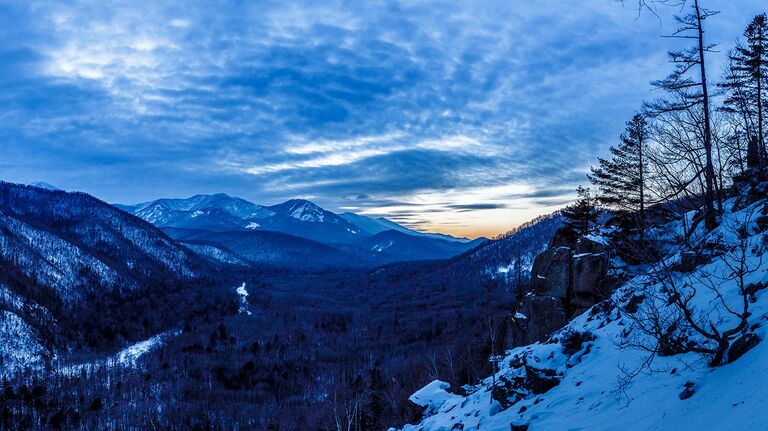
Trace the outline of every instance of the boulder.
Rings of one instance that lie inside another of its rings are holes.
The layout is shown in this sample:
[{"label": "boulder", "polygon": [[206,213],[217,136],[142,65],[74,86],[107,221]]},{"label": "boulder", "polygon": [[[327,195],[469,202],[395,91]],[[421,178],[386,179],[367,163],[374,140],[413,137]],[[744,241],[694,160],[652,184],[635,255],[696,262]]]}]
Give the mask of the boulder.
[{"label": "boulder", "polygon": [[525,388],[529,390],[531,393],[536,395],[545,393],[560,383],[560,377],[552,370],[534,368],[526,365],[525,367],[526,371]]},{"label": "boulder", "polygon": [[761,340],[759,336],[754,333],[746,333],[733,342],[728,351],[727,363],[730,363],[736,361],[750,350],[759,344]]},{"label": "boulder", "polygon": [[689,381],[684,384],[684,388],[683,390],[679,395],[680,400],[685,400],[693,396],[695,392],[695,384]]},{"label": "boulder", "polygon": [[401,415],[407,423],[412,424],[418,424],[422,420],[424,416],[424,412],[425,408],[409,400],[406,400],[401,407],[400,412]]},{"label": "boulder", "polygon": [[[610,259],[605,245],[588,238],[581,238],[573,242],[573,248],[564,246],[551,247],[536,256],[531,269],[532,291],[524,295],[518,310],[527,319],[513,319],[505,323],[503,337],[504,349],[545,340],[551,333],[567,324],[569,319],[585,311],[606,297],[613,281],[608,275]],[[553,245],[559,240],[552,240]]]},{"label": "boulder", "polygon": [[700,254],[693,251],[686,251],[681,253],[680,261],[672,266],[673,270],[683,273],[689,273],[693,271],[700,265],[707,262],[707,258]]},{"label": "boulder", "polygon": [[521,390],[522,382],[520,379],[511,380],[505,377],[501,376],[495,386],[493,386],[491,393],[491,397],[495,400],[500,403],[502,410],[505,410],[515,404],[522,399],[524,394]]},{"label": "boulder", "polygon": [[502,326],[502,332],[501,336],[502,342],[502,350],[511,349],[517,346],[521,345],[525,342],[527,329],[529,324],[529,320],[526,315],[525,315],[520,312],[513,314],[509,314],[505,319]]},{"label": "boulder", "polygon": [[603,253],[607,251],[607,247],[605,245],[587,237],[582,237],[577,240],[576,245],[574,251],[577,255],[582,254],[598,254]]}]

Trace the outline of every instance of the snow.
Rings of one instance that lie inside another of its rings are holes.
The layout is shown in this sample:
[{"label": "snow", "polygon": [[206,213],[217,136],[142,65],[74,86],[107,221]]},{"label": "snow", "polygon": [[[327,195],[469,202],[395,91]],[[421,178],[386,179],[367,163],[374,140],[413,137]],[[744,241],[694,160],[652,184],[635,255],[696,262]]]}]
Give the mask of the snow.
[{"label": "snow", "polygon": [[[553,370],[561,380],[557,386],[540,395],[529,394],[506,410],[490,396],[494,379],[489,377],[482,381],[477,390],[466,396],[451,394],[447,383],[434,381],[415,393],[410,400],[425,407],[425,417],[419,424],[403,426],[402,431],[445,431],[454,429],[496,431],[510,431],[510,425],[529,425],[529,431],[586,430],[644,431],[649,430],[749,430],[768,429],[768,341],[768,289],[756,292],[756,300],[751,306],[749,324],[763,341],[735,362],[714,368],[709,367],[706,358],[694,353],[663,357],[654,357],[650,367],[641,368],[650,354],[637,347],[619,347],[619,342],[629,336],[634,341],[649,341],[632,319],[615,308],[605,313],[586,311],[554,335],[551,342],[518,347],[507,352],[495,380],[525,377],[526,368],[518,366],[521,359],[535,368]],[[732,319],[710,289],[705,288],[706,280],[712,273],[726,304],[736,304],[740,299],[736,280],[721,277],[727,272],[721,259],[714,259],[688,274],[674,274],[677,283],[698,286],[698,291],[691,304],[701,312],[707,311],[717,326],[727,327]],[[737,242],[731,227],[745,222],[749,227],[747,266],[756,270],[746,276],[746,284],[768,281],[768,255],[765,236],[752,229],[756,205],[732,213],[733,201],[729,201],[719,229],[707,234],[698,234],[697,240],[720,238],[731,245]],[[612,299],[619,302],[636,293],[657,291],[662,287],[640,272],[616,291]],[[569,331],[590,332],[595,340],[585,342],[579,352],[567,355],[558,340]],[[660,231],[659,235],[678,236],[683,232],[683,223],[675,222]],[[620,386],[626,371],[642,370],[628,384]],[[679,395],[687,385],[693,385],[694,394],[683,401]],[[679,251],[670,249],[666,259],[670,264],[679,259]],[[647,298],[640,306],[640,312],[654,302]]]},{"label": "snow", "polygon": [[247,229],[256,229],[262,226],[258,223],[254,222],[250,222],[244,227]]},{"label": "snow", "polygon": [[435,380],[430,383],[409,397],[411,401],[418,405],[426,407],[428,411],[436,411],[447,401],[458,396],[450,394],[446,391],[450,385],[444,381]]},{"label": "snow", "polygon": [[594,234],[594,233],[586,236],[587,239],[593,242],[604,245],[608,245],[608,239],[606,236],[599,234]]},{"label": "snow", "polygon": [[48,352],[42,345],[36,331],[14,312],[0,309],[0,377],[9,374],[19,371],[26,367],[39,367],[43,365],[44,357],[48,356]]},{"label": "snow", "polygon": [[146,340],[141,341],[125,348],[116,354],[115,360],[117,364],[125,366],[135,366],[138,359],[161,345],[164,339],[171,334],[177,335],[179,331],[172,331],[156,335]]},{"label": "snow", "polygon": [[247,297],[249,294],[246,288],[246,284],[244,281],[241,286],[237,287],[236,291],[238,295],[240,300],[239,313],[249,315],[253,314],[248,310],[248,304]]},{"label": "snow", "polygon": [[40,181],[42,182],[37,182],[29,183],[28,185],[35,187],[44,189],[52,191],[56,191],[60,190],[59,188],[49,183]]},{"label": "snow", "polygon": [[322,209],[309,202],[303,202],[291,208],[288,214],[291,217],[298,219],[302,221],[320,223],[324,222],[325,215]]},{"label": "snow", "polygon": [[497,270],[498,273],[506,274],[513,270],[514,268],[514,267],[511,263],[510,265],[498,267]]},{"label": "snow", "polygon": [[371,247],[371,251],[381,252],[393,246],[393,241],[386,241],[384,242],[378,243]]},{"label": "snow", "polygon": [[145,340],[140,341],[125,348],[110,357],[101,359],[100,360],[62,366],[57,368],[57,371],[62,374],[71,376],[80,374],[84,372],[89,373],[105,367],[109,368],[120,367],[137,368],[140,358],[154,350],[164,343],[167,338],[179,335],[182,332],[178,330],[171,330],[156,335]]}]

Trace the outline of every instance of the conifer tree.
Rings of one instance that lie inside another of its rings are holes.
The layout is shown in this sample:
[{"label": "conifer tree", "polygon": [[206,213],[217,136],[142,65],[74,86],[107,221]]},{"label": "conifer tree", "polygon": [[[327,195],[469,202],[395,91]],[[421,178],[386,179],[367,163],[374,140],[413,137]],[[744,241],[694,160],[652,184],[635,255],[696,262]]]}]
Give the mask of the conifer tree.
[{"label": "conifer tree", "polygon": [[590,189],[579,186],[577,189],[577,200],[571,205],[562,210],[562,214],[565,218],[564,223],[565,230],[574,237],[578,237],[588,235],[592,230],[593,226],[597,221],[599,214],[595,204],[595,200],[591,193]]},{"label": "conifer tree", "polygon": [[611,159],[598,158],[599,166],[591,168],[592,174],[588,176],[592,184],[598,187],[599,192],[597,199],[601,204],[616,211],[624,217],[637,217],[637,225],[642,239],[644,235],[644,230],[646,199],[646,189],[645,185],[647,169],[647,164],[644,157],[647,135],[647,123],[644,117],[638,113],[627,124],[626,131],[621,137],[621,141],[618,146],[610,148]]},{"label": "conifer tree", "polygon": [[755,108],[758,148],[760,152],[761,165],[766,162],[765,119],[765,103],[766,81],[768,77],[768,18],[765,13],[754,17],[744,32],[746,40],[746,47],[737,47],[735,57],[739,70],[745,72],[750,78],[749,82],[751,89],[752,102]]}]

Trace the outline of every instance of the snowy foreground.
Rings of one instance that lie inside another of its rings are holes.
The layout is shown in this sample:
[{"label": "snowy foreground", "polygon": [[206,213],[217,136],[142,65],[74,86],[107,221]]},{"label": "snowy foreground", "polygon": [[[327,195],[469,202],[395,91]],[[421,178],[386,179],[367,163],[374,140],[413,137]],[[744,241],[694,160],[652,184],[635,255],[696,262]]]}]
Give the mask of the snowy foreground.
[{"label": "snowy foreground", "polygon": [[[403,431],[483,430],[487,431],[632,430],[768,430],[768,342],[762,342],[734,362],[714,368],[709,367],[706,358],[695,353],[650,358],[648,351],[635,347],[619,346],[631,339],[633,345],[651,345],[653,340],[638,330],[636,321],[620,306],[598,304],[574,320],[545,343],[538,343],[508,351],[495,378],[497,385],[526,378],[526,369],[554,370],[558,384],[552,388],[523,394],[520,400],[504,406],[491,397],[494,379],[489,377],[476,387],[465,387],[463,391],[452,391],[445,382],[435,381],[413,394],[410,400],[426,409],[421,424],[404,426]],[[698,288],[693,304],[700,313],[706,312],[719,328],[732,324],[731,315],[723,311],[723,304],[736,307],[742,299],[736,280],[712,276],[727,272],[720,259],[714,259],[687,273],[672,273],[678,283],[689,283]],[[762,260],[766,250],[766,236],[754,223],[765,201],[734,212],[732,199],[728,204],[720,228],[708,234],[699,232],[694,241],[716,241],[733,249],[738,241],[734,234],[734,226],[746,226],[748,251],[745,264],[755,270],[746,276],[745,285],[768,280],[768,255]],[[660,285],[640,271],[614,293],[612,303],[623,305],[631,298],[660,289]],[[756,292],[750,309],[749,326],[762,341],[768,337],[768,288]],[[683,232],[682,222],[676,222],[657,232],[658,237],[669,239]],[[682,258],[670,245],[665,262],[672,265]],[[721,302],[705,285],[712,280],[725,299]],[[646,299],[636,312],[641,314],[653,301]],[[573,349],[573,334],[584,335]],[[627,375],[639,373],[627,382]]]}]

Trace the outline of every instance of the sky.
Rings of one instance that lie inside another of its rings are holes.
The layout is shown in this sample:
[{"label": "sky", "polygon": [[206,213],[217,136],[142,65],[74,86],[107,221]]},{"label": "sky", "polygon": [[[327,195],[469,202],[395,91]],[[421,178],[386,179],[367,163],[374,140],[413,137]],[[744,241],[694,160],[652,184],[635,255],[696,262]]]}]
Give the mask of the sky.
[{"label": "sky", "polygon": [[[613,0],[333,1],[115,1],[29,2],[0,0],[0,180],[18,182],[46,181],[64,189],[85,191],[113,203],[135,203],[159,198],[223,192],[269,206],[291,198],[307,198],[330,210],[379,215],[418,229],[468,236],[493,236],[568,204],[595,160],[617,142],[626,121],[654,94],[649,83],[670,72],[665,53],[682,42],[659,37],[673,30],[672,16],[680,8],[660,8],[655,15]],[[710,74],[719,77],[723,59],[753,15],[767,9],[762,0],[704,0],[705,5],[722,13],[710,19],[707,37],[722,50],[709,63]]]}]

